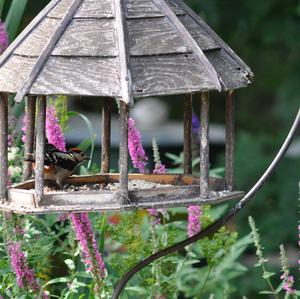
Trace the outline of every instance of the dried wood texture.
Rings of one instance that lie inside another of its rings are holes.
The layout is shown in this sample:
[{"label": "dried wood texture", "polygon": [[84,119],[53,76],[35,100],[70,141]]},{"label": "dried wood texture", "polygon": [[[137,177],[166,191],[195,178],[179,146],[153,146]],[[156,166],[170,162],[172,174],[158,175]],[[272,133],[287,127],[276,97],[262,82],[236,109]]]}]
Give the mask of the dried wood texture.
[{"label": "dried wood texture", "polygon": [[[27,98],[26,109],[27,122],[26,131],[26,136],[24,158],[26,159],[28,155],[29,154],[33,154],[34,147],[35,127],[36,101],[36,97],[32,96],[31,96]],[[24,166],[22,178],[23,181],[28,180],[32,173],[32,163],[30,162],[24,162]]]},{"label": "dried wood texture", "polygon": [[122,203],[125,204],[128,202],[128,124],[129,110],[129,106],[125,103],[121,101],[120,102],[120,135],[119,158],[119,169],[120,175],[119,179],[120,185],[119,196]]},{"label": "dried wood texture", "polygon": [[176,55],[169,55],[153,57],[152,56],[146,57],[136,57],[131,59],[131,66],[134,91],[134,97],[143,97],[157,95],[177,94],[188,93],[195,91],[214,89],[214,83],[194,57],[190,54],[180,54]]},{"label": "dried wood texture", "polygon": [[226,186],[227,190],[232,191],[234,190],[234,159],[235,137],[235,130],[234,125],[235,121],[234,112],[235,111],[234,106],[234,93],[233,91],[229,91],[226,96],[226,113],[225,111],[226,119],[226,127],[225,150],[225,174]]},{"label": "dried wood texture", "polygon": [[192,96],[190,93],[189,95],[185,95],[184,102],[184,173],[187,174],[191,174],[192,172],[192,135],[191,137],[192,131]]},{"label": "dried wood texture", "polygon": [[112,104],[110,100],[109,99],[105,99],[103,103],[102,112],[102,128],[101,149],[101,173],[108,173],[110,170],[110,155],[111,133],[111,108]]},{"label": "dried wood texture", "polygon": [[44,191],[44,169],[45,137],[45,130],[46,108],[46,96],[39,96],[37,103],[37,122],[36,145],[36,157],[35,180],[35,207],[39,206],[39,204],[43,197]]},{"label": "dried wood texture", "polygon": [[8,154],[7,150],[8,146],[8,98],[6,94],[0,93],[0,201],[1,203],[5,202],[7,198],[8,166]]},{"label": "dried wood texture", "polygon": [[200,124],[200,197],[204,199],[209,197],[209,93],[206,91],[202,93],[201,98]]}]

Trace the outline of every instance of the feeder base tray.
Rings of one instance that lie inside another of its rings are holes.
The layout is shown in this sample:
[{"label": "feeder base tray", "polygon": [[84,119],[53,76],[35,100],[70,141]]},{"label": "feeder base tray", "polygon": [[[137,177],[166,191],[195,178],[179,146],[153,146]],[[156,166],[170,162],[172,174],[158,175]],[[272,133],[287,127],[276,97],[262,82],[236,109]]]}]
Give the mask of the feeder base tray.
[{"label": "feeder base tray", "polygon": [[[188,175],[179,175],[169,174],[157,175],[149,174],[145,175],[135,174],[129,174],[129,202],[123,203],[116,188],[119,178],[119,174],[100,174],[102,175],[84,176],[74,176],[69,178],[66,183],[67,185],[62,188],[45,187],[43,199],[38,203],[36,201],[34,186],[34,180],[27,181],[14,186],[8,190],[8,200],[0,205],[0,211],[17,213],[22,214],[41,214],[54,213],[77,212],[110,211],[116,211],[153,208],[169,208],[173,207],[195,205],[214,204],[230,200],[241,198],[245,193],[239,191],[231,192],[224,190],[224,180],[213,178],[210,179],[210,193],[209,198],[205,199],[199,198],[199,178]],[[107,186],[114,186],[108,189]]]}]

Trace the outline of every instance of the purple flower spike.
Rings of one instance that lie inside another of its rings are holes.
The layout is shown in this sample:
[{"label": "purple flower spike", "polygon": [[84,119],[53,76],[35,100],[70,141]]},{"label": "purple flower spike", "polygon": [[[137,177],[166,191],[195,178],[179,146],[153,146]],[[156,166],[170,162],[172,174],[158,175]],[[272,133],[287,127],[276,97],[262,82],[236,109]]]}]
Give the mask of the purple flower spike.
[{"label": "purple flower spike", "polygon": [[200,232],[201,230],[201,224],[200,219],[199,219],[202,214],[202,210],[201,210],[200,206],[189,206],[188,209],[188,236],[191,237]]},{"label": "purple flower spike", "polygon": [[143,148],[141,141],[141,135],[135,125],[135,121],[131,118],[129,118],[128,123],[128,148],[129,152],[132,162],[133,166],[138,169],[140,173],[145,173],[148,159]]},{"label": "purple flower spike", "polygon": [[72,213],[71,212],[70,217],[76,236],[76,238],[79,242],[81,249],[82,256],[87,268],[87,271],[91,273],[95,277],[97,281],[101,281],[105,277],[106,273],[106,269],[101,254],[99,253],[95,238],[92,230],[92,226],[87,213],[82,213],[78,214]]},{"label": "purple flower spike", "polygon": [[10,242],[8,245],[8,249],[11,260],[11,265],[15,272],[17,280],[17,283],[20,288],[22,288],[26,287],[36,292],[38,289],[39,291],[39,286],[34,276],[34,272],[28,267],[26,258],[20,247],[21,247],[19,242],[14,243]]},{"label": "purple flower spike", "polygon": [[192,131],[194,135],[198,136],[200,131],[200,122],[197,116],[195,116],[197,115],[193,113],[192,116]]},{"label": "purple flower spike", "polygon": [[0,56],[3,53],[8,46],[9,43],[8,36],[5,25],[5,23],[2,23],[0,19]]}]

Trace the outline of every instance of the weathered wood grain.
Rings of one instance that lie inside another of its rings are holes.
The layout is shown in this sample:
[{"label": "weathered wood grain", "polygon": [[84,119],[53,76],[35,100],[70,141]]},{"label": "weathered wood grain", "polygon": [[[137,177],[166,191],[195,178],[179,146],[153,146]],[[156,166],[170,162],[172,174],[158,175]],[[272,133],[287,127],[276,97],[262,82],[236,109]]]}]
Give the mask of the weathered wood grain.
[{"label": "weathered wood grain", "polygon": [[[35,128],[36,106],[36,97],[34,96],[30,96],[27,98],[26,105],[26,114],[27,118],[26,133],[26,137],[24,153],[24,159],[28,158],[28,154],[33,154],[34,146]],[[23,170],[22,179],[23,181],[28,180],[32,173],[32,162],[25,162],[24,160],[24,166]]]},{"label": "weathered wood grain", "polygon": [[236,61],[232,59],[230,55],[222,49],[223,50],[216,50],[206,51],[205,53],[208,59],[214,67],[219,75],[221,79],[223,85],[223,89],[227,90],[236,89],[248,86],[251,82],[249,78],[249,73],[242,69]]},{"label": "weathered wood grain", "polygon": [[131,19],[127,21],[129,39],[129,43],[130,55],[140,56],[141,55],[155,55],[159,54],[182,53],[191,52],[191,50],[185,43],[168,21],[168,19],[164,17],[160,18],[136,19]]},{"label": "weathered wood grain", "polygon": [[131,66],[134,95],[137,97],[172,94],[179,94],[190,93],[194,91],[208,90],[215,89],[214,83],[207,73],[194,57],[190,54],[179,54],[175,55],[165,55],[150,57],[137,57],[131,58]]},{"label": "weathered wood grain", "polygon": [[67,55],[72,56],[97,56],[101,57],[110,56],[117,56],[118,54],[116,39],[115,20],[113,19],[94,19],[92,20],[74,20],[67,29],[53,51],[51,55],[59,55],[63,56]]},{"label": "weathered wood grain", "polygon": [[226,93],[226,103],[225,116],[226,126],[225,149],[225,176],[226,186],[227,190],[232,191],[234,190],[234,164],[235,142],[235,112],[234,93],[232,90]]},{"label": "weathered wood grain", "polygon": [[211,37],[205,29],[196,22],[188,15],[178,16],[179,19],[183,24],[195,40],[199,46],[203,51],[208,50],[216,49],[220,49],[221,47],[219,43],[212,37]]},{"label": "weathered wood grain", "polygon": [[[94,0],[84,0],[83,4],[75,15],[74,18],[113,18],[114,16],[114,12],[113,1],[109,0],[100,0],[102,1]],[[72,2],[72,0],[61,0],[61,1],[57,7],[51,11],[48,15],[49,17],[54,18],[62,18],[63,16],[69,8]]]},{"label": "weathered wood grain", "polygon": [[43,70],[32,87],[30,92],[33,94],[53,94],[76,95],[103,96],[116,97],[120,96],[120,85],[118,59],[116,58],[96,58],[80,57],[82,58],[51,57],[45,66]]},{"label": "weathered wood grain", "polygon": [[37,103],[37,122],[36,145],[36,150],[35,157],[36,155],[35,180],[35,207],[38,207],[43,197],[44,193],[44,164],[45,142],[45,132],[46,110],[46,96],[39,96]]},{"label": "weathered wood grain", "polygon": [[201,93],[200,116],[200,197],[204,199],[209,197],[209,170],[210,166],[209,163],[209,92],[205,91]]},{"label": "weathered wood grain", "polygon": [[43,49],[44,49],[45,45],[51,37],[55,30],[59,24],[60,19],[52,19],[46,18],[41,22],[39,23],[31,33],[20,45],[13,53],[18,54],[26,56],[39,56]]},{"label": "weathered wood grain", "polygon": [[183,147],[184,155],[184,173],[187,174],[192,174],[192,94],[188,94],[184,96],[184,135],[184,149]]},{"label": "weathered wood grain", "polygon": [[111,99],[104,99],[103,103],[102,112],[102,127],[101,148],[101,173],[109,173],[110,169],[110,158],[111,136],[111,114],[112,104]]},{"label": "weathered wood grain", "polygon": [[[126,12],[126,17],[129,18],[136,18],[155,17],[160,17],[164,16],[164,13],[154,4],[152,0],[126,0],[127,9]],[[166,1],[169,3],[171,7],[175,14],[179,15],[183,15],[184,11],[176,4],[171,0]]]},{"label": "weathered wood grain", "polygon": [[8,166],[8,110],[8,98],[7,94],[1,93],[0,94],[0,203],[1,203],[5,202],[7,198]]},{"label": "weathered wood grain", "polygon": [[55,30],[46,44],[43,50],[40,54],[33,67],[28,77],[22,85],[20,89],[17,93],[14,100],[18,103],[22,101],[25,95],[27,95],[36,79],[40,73],[43,69],[51,54],[55,46],[59,40],[69,24],[78,8],[81,4],[83,0],[73,0],[73,1],[69,9],[61,20],[58,26]]}]

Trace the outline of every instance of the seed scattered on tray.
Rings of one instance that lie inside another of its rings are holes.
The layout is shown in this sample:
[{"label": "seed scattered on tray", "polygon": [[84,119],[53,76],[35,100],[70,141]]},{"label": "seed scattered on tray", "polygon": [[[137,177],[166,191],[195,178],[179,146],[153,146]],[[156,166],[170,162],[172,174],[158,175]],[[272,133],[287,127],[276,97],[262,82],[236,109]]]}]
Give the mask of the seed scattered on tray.
[{"label": "seed scattered on tray", "polygon": [[[119,183],[117,182],[115,183],[103,184],[89,184],[77,185],[67,184],[61,187],[62,188],[51,186],[45,186],[44,191],[45,192],[49,193],[50,192],[68,192],[89,191],[118,191],[119,189]],[[168,184],[163,184],[145,181],[146,180],[130,180],[128,186],[129,190],[144,189],[160,188],[165,187],[172,187],[172,185]]]}]

